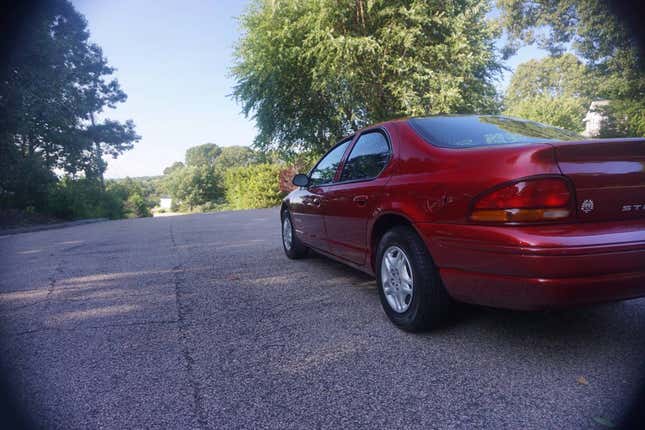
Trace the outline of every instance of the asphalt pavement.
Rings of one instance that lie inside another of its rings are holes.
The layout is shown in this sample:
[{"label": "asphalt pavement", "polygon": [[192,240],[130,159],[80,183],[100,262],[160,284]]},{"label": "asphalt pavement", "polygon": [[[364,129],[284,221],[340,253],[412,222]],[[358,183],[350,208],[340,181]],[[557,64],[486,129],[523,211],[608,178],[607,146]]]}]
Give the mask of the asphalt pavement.
[{"label": "asphalt pavement", "polygon": [[606,428],[618,422],[639,384],[645,360],[645,299],[553,312],[526,313],[463,307],[449,326],[433,333],[411,334],[398,330],[384,316],[372,278],[318,255],[294,262],[285,257],[281,247],[278,209],[114,221],[0,237],[0,368],[14,399],[38,428],[306,429],[311,428],[451,428],[520,429]]}]

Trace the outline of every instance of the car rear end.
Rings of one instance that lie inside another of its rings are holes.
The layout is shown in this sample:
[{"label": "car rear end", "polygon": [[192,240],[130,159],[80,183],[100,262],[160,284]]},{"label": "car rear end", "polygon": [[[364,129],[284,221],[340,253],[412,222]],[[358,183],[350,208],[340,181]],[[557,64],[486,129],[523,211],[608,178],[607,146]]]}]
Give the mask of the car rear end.
[{"label": "car rear end", "polygon": [[434,229],[424,229],[427,225],[420,225],[438,266],[445,285],[451,296],[459,301],[496,307],[531,310],[619,300],[645,296],[645,223],[641,219],[623,222],[588,223],[574,227],[565,225],[551,226],[454,226],[448,229],[450,236],[436,235]]},{"label": "car rear end", "polygon": [[[473,193],[465,222],[444,223],[420,222],[415,225],[425,239],[449,294],[457,300],[489,306],[531,310],[626,299],[645,296],[645,139],[610,139],[587,141],[559,141],[555,139],[545,139],[536,144],[548,147],[558,173],[533,174],[493,185],[487,184],[479,192]],[[535,151],[534,147],[527,146],[527,151]],[[469,158],[468,150],[461,157]]]}]

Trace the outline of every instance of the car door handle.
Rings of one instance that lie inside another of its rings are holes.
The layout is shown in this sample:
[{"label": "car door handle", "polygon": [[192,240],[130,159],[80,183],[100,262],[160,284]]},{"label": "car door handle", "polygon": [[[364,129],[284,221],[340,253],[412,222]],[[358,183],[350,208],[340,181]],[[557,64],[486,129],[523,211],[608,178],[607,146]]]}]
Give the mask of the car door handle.
[{"label": "car door handle", "polygon": [[368,200],[368,196],[364,195],[358,195],[353,198],[353,201],[356,205],[361,206],[365,206]]},{"label": "car door handle", "polygon": [[312,203],[317,207],[320,207],[320,198],[316,198],[318,197],[312,199]]}]

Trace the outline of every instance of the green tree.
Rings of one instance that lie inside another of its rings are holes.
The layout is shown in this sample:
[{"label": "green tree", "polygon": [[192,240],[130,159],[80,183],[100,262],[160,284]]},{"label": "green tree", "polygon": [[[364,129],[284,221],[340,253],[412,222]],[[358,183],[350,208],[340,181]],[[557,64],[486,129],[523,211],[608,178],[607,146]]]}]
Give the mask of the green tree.
[{"label": "green tree", "polygon": [[645,99],[636,100],[630,99],[616,100],[612,100],[608,106],[601,107],[600,110],[606,117],[600,137],[635,136],[645,136]]},{"label": "green tree", "polygon": [[190,165],[173,172],[165,179],[165,188],[172,197],[179,203],[181,207],[186,208],[191,211],[197,206],[209,203],[213,203],[221,200],[223,193],[220,182],[220,178],[211,167],[203,165],[198,166]]},{"label": "green tree", "polygon": [[507,107],[504,113],[508,115],[531,120],[578,132],[583,131],[584,127],[583,118],[585,117],[589,104],[576,97],[565,97],[538,96],[528,99],[519,101]]},{"label": "green tree", "polygon": [[106,190],[123,202],[124,210],[124,215],[131,217],[144,217],[151,216],[151,210],[158,202],[160,192],[156,178],[142,177],[144,178],[132,178],[128,177],[124,179],[108,180],[106,184]]},{"label": "green tree", "polygon": [[245,146],[227,146],[221,148],[220,154],[215,161],[214,167],[220,174],[232,167],[246,166],[257,163],[260,157],[260,155],[250,148]]},{"label": "green tree", "polygon": [[374,1],[363,0],[351,1],[324,0],[304,2],[296,0],[255,0],[241,19],[243,35],[236,48],[236,63],[232,72],[237,81],[233,95],[242,104],[244,113],[254,116],[259,132],[253,144],[261,150],[276,149],[286,158],[302,151],[321,153],[335,140],[366,124],[402,116],[450,112],[491,112],[496,110],[495,91],[492,83],[501,69],[494,52],[495,27],[485,19],[490,6],[486,0],[438,1],[412,0]]},{"label": "green tree", "polygon": [[499,23],[508,36],[508,43],[504,50],[505,57],[512,55],[523,44],[535,44],[550,51],[556,57],[571,48],[585,63],[590,80],[593,84],[592,98],[613,100],[608,113],[613,120],[613,135],[628,135],[645,136],[645,63],[635,37],[612,12],[607,1],[600,0],[496,0],[500,13]]},{"label": "green tree", "polygon": [[[5,36],[19,49],[13,49],[0,68],[0,170],[8,170],[10,161],[20,157],[32,164],[40,161],[46,170],[60,169],[72,175],[83,172],[87,178],[101,181],[106,167],[103,155],[117,156],[129,149],[139,139],[130,120],[123,123],[107,119],[99,121],[97,117],[107,108],[113,108],[127,98],[116,79],[112,78],[113,71],[97,45],[90,42],[86,21],[67,0],[55,0],[41,4],[36,8],[19,8],[15,18],[23,24],[12,29],[12,34]],[[2,194],[20,192],[30,187],[4,175],[0,175]],[[44,182],[48,179],[40,175]]]},{"label": "green tree", "polygon": [[179,169],[183,168],[184,167],[184,163],[182,162],[174,162],[171,166],[167,167],[163,170],[163,173],[164,175],[168,175]]},{"label": "green tree", "polygon": [[212,209],[223,203],[224,197],[224,175],[227,170],[236,167],[244,167],[259,163],[261,156],[256,151],[244,146],[230,146],[221,148],[214,144],[210,143],[189,148],[186,152],[186,165],[178,161],[164,170],[164,190],[171,195],[181,208],[192,211],[201,206],[201,209]]},{"label": "green tree", "polygon": [[206,143],[201,145],[195,146],[188,149],[185,154],[185,160],[186,166],[206,166],[213,167],[217,158],[218,158],[221,152],[221,148],[213,143]]},{"label": "green tree", "polygon": [[539,60],[531,60],[518,66],[512,77],[504,98],[505,114],[520,117],[576,131],[582,131],[584,127],[583,119],[589,107],[594,86],[585,65],[574,54],[569,53],[556,57],[549,57]]},{"label": "green tree", "polygon": [[505,103],[516,103],[522,100],[540,96],[559,97],[588,97],[593,91],[593,84],[586,67],[575,55],[568,53],[557,57],[548,57],[538,60],[533,59],[519,65],[513,74],[505,95]]},{"label": "green tree", "polygon": [[608,2],[601,0],[497,0],[497,5],[500,12],[499,22],[509,37],[503,53],[507,57],[515,53],[524,44],[535,44],[550,51],[552,55],[560,55],[567,51],[570,43],[575,52],[594,65],[602,65],[606,67],[616,67],[620,61],[639,62],[638,42],[625,26],[611,10]]},{"label": "green tree", "polygon": [[143,197],[138,193],[134,193],[128,197],[126,204],[127,210],[131,212],[134,216],[139,217],[150,217],[151,215],[149,206],[144,197]]}]

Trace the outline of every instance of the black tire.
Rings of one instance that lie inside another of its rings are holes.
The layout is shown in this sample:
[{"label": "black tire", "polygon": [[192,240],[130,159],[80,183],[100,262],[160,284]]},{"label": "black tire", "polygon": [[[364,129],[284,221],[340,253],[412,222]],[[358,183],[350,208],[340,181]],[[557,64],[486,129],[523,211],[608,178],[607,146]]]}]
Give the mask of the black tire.
[{"label": "black tire", "polygon": [[[450,313],[452,302],[442,283],[439,273],[423,241],[412,227],[404,226],[397,226],[385,233],[378,244],[376,259],[376,272],[379,295],[383,308],[389,319],[400,328],[406,331],[415,332],[430,330],[440,326]],[[391,250],[396,253],[396,249],[391,247],[398,247],[406,255],[412,274],[413,284],[411,298],[405,305],[407,309],[398,313],[388,302],[383,285],[381,268],[386,251]]]},{"label": "black tire", "polygon": [[[287,257],[291,259],[299,259],[305,257],[308,253],[308,248],[299,240],[293,227],[293,223],[291,221],[290,213],[285,208],[281,215],[281,222],[282,242],[284,251]],[[288,220],[291,232],[291,246],[289,247],[287,246],[287,242],[285,239],[285,235],[284,226],[285,220]]]}]

